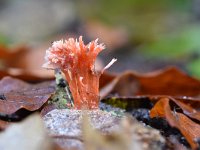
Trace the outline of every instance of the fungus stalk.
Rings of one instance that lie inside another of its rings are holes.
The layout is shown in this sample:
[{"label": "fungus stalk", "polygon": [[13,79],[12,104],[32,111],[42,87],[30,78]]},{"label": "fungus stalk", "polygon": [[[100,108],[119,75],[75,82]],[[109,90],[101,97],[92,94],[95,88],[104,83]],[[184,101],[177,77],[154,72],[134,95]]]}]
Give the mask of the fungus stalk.
[{"label": "fungus stalk", "polygon": [[46,62],[43,67],[51,69],[61,69],[65,76],[70,88],[74,101],[74,107],[77,109],[84,109],[82,108],[91,109],[97,109],[99,104],[99,79],[104,70],[111,66],[117,59],[113,59],[100,73],[95,70],[95,62],[97,55],[106,47],[102,44],[98,44],[98,39],[89,43],[89,44],[85,45],[82,39],[82,36],[79,36],[79,41],[72,38],[70,38],[67,40],[62,40],[54,42],[50,48],[46,50],[46,54],[45,58]]}]

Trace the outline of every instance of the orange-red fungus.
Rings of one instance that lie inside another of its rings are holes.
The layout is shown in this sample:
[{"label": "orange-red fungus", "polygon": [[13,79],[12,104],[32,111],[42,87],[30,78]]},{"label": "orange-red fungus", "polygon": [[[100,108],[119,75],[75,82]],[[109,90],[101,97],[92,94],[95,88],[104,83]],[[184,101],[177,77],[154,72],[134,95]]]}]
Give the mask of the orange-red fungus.
[{"label": "orange-red fungus", "polygon": [[98,39],[89,43],[89,44],[85,45],[82,39],[82,36],[79,36],[79,41],[72,38],[65,40],[55,41],[50,48],[46,50],[46,54],[45,58],[46,62],[43,67],[51,69],[55,69],[60,68],[65,75],[67,81],[68,81],[71,92],[74,100],[74,104],[75,108],[80,109],[85,108],[90,109],[94,109],[98,108],[99,102],[99,79],[102,72],[106,69],[112,65],[117,59],[113,59],[100,73],[95,70],[95,62],[97,55],[106,47],[102,44],[98,44]]}]

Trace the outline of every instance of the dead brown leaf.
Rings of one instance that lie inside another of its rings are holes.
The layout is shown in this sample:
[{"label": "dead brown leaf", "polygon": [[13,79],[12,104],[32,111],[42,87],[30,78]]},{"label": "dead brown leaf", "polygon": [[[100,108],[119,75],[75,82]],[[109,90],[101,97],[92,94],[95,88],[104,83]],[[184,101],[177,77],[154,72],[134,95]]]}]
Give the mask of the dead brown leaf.
[{"label": "dead brown leaf", "polygon": [[5,114],[10,114],[14,113],[20,109],[24,108],[30,111],[34,111],[39,109],[49,98],[54,92],[55,90],[53,83],[54,82],[46,82],[38,84],[29,84],[20,80],[9,77],[4,77],[0,82],[0,113]]},{"label": "dead brown leaf", "polygon": [[[172,127],[177,127],[186,139],[193,149],[197,148],[198,144],[194,140],[200,138],[200,127],[199,123],[200,119],[200,97],[199,99],[200,91],[200,81],[173,67],[171,67],[164,70],[154,72],[142,75],[134,72],[127,72],[122,74],[118,76],[113,76],[107,79],[108,84],[103,86],[101,90],[101,97],[112,95],[119,97],[125,96],[126,97],[136,97],[139,99],[146,98],[150,100],[154,103],[156,103],[150,113],[151,117],[164,117]],[[171,103],[173,104],[173,111],[171,107],[170,107]]]},{"label": "dead brown leaf", "polygon": [[[156,95],[152,96],[149,96],[150,99],[157,102],[158,101],[162,98],[167,98],[174,102],[174,103],[182,109],[183,113],[189,117],[197,120],[200,121],[200,109],[199,111],[200,105],[200,98],[187,97],[185,96],[181,97],[164,95]],[[156,108],[158,109],[162,109],[164,108],[158,107]],[[162,114],[159,114],[159,116],[162,116]],[[160,105],[164,105],[162,104],[160,103]],[[160,110],[159,112],[161,112]]]},{"label": "dead brown leaf", "polygon": [[170,103],[170,99],[168,98],[161,98],[155,105],[152,109],[150,113],[150,116],[153,117],[162,117],[166,118],[169,124],[173,127],[175,127],[179,129],[180,131],[184,136],[193,149],[195,149],[198,147],[198,143],[195,142],[196,139],[200,138],[200,125],[197,123],[188,118],[187,116],[181,113],[177,112],[173,110],[171,110]]},{"label": "dead brown leaf", "polygon": [[49,112],[57,108],[56,106],[52,104],[49,104],[45,106],[44,107],[41,111],[40,113],[42,117],[43,116],[44,116]]},{"label": "dead brown leaf", "polygon": [[172,98],[173,101],[182,109],[184,114],[190,117],[199,121],[200,121],[200,109],[199,111],[200,105],[200,99],[189,98],[185,99],[174,99]]},{"label": "dead brown leaf", "polygon": [[100,81],[99,85],[100,89],[107,85],[108,84],[113,80],[115,79],[117,75],[105,72],[100,76]]},{"label": "dead brown leaf", "polygon": [[151,73],[145,74],[140,74],[133,72],[129,71],[122,74],[118,76],[113,79],[115,77],[110,78],[111,82],[103,87],[101,90],[101,97],[104,97],[108,95],[128,96],[143,95],[160,95],[181,96],[191,96],[196,97],[200,95],[200,81],[196,79],[189,76],[183,72],[174,67],[170,67],[160,71],[156,71]]},{"label": "dead brown leaf", "polygon": [[1,62],[0,77],[9,76],[15,77],[28,81],[40,81],[44,80],[51,79],[54,77],[53,71],[49,71],[41,67],[44,62],[45,49],[48,47],[32,48],[24,46],[20,46],[12,48],[10,48],[0,45],[0,58]]}]

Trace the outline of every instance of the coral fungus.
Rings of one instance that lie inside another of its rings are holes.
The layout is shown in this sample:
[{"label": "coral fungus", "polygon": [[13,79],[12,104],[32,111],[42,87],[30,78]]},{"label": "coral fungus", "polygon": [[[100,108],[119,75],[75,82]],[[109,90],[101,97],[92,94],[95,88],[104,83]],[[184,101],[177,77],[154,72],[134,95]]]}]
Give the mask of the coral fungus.
[{"label": "coral fungus", "polygon": [[117,59],[113,59],[100,73],[95,70],[95,62],[97,55],[106,47],[102,44],[98,44],[98,39],[89,43],[89,44],[85,45],[82,39],[82,36],[79,36],[79,41],[72,38],[70,38],[67,40],[62,40],[54,42],[50,48],[46,50],[46,54],[45,58],[46,62],[43,67],[51,69],[55,69],[59,68],[65,75],[67,81],[68,81],[71,92],[74,100],[74,104],[75,108],[79,109],[84,108],[90,109],[94,109],[98,108],[99,102],[99,79],[102,72],[106,69],[112,65]]}]

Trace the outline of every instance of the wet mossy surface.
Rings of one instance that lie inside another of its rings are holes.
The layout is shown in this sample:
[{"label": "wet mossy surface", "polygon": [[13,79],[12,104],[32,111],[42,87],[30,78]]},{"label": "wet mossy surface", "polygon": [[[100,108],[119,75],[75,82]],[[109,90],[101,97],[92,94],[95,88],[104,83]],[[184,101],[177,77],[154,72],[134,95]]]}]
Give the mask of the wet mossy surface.
[{"label": "wet mossy surface", "polygon": [[69,86],[67,82],[63,77],[61,71],[58,69],[55,70],[56,86],[56,91],[55,93],[48,102],[50,104],[52,104],[56,106],[56,108],[61,109],[69,108],[69,109],[73,107],[74,106],[73,101],[73,99],[71,93],[69,89]]}]

